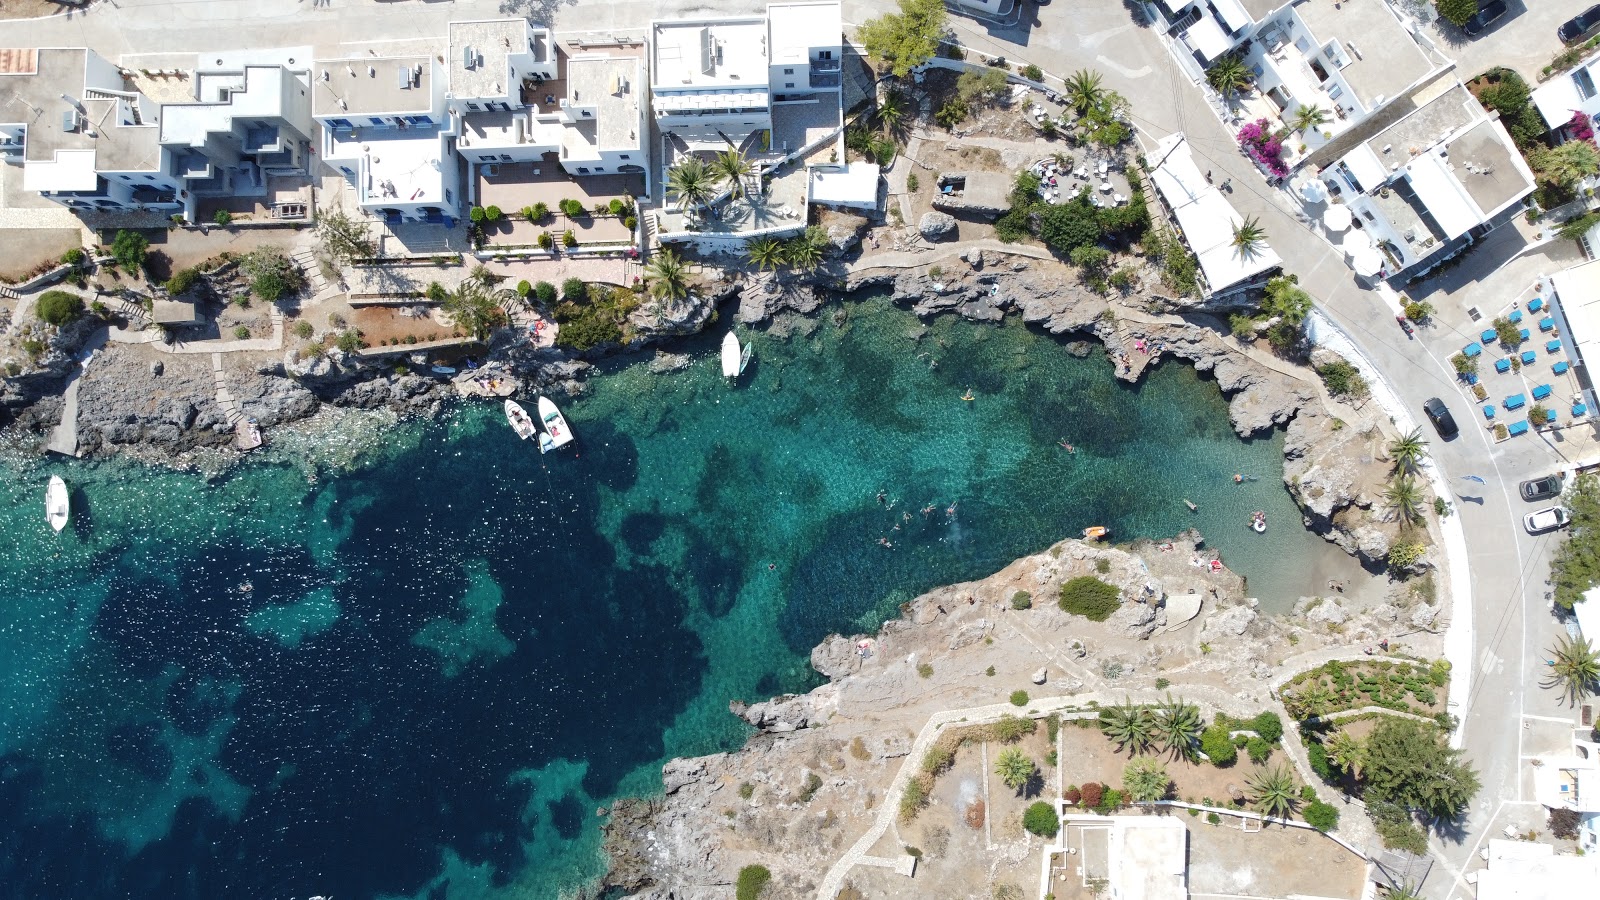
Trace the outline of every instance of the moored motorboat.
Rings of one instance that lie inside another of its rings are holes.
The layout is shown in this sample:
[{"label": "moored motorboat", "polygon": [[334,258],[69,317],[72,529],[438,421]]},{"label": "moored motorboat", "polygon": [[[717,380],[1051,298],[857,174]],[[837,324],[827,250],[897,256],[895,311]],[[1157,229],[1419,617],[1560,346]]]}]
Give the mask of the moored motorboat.
[{"label": "moored motorboat", "polygon": [[1087,540],[1098,540],[1106,537],[1109,533],[1109,528],[1102,526],[1091,526],[1083,529],[1083,537]]},{"label": "moored motorboat", "polygon": [[54,531],[58,533],[63,530],[70,520],[70,496],[66,484],[62,478],[52,475],[49,481],[46,496],[46,504],[47,520]]},{"label": "moored motorboat", "polygon": [[538,413],[545,430],[540,436],[541,452],[549,452],[564,446],[573,440],[573,436],[565,419],[554,403],[542,395],[538,400]]},{"label": "moored motorboat", "polygon": [[537,426],[524,408],[514,400],[507,398],[504,402],[504,409],[506,417],[517,435],[524,440],[531,438],[537,431]]},{"label": "moored motorboat", "polygon": [[731,330],[724,338],[721,348],[721,367],[723,376],[727,378],[736,378],[740,371],[740,364],[741,346],[736,336]]}]

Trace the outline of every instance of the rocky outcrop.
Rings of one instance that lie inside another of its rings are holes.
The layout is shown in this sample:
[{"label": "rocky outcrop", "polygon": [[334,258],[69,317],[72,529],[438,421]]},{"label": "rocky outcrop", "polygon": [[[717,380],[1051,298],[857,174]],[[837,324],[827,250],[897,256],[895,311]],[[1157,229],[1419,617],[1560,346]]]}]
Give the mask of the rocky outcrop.
[{"label": "rocky outcrop", "polygon": [[809,314],[815,312],[822,304],[824,297],[811,280],[801,274],[790,272],[776,272],[757,275],[748,279],[739,294],[738,322],[752,324],[768,320],[782,312]]},{"label": "rocky outcrop", "polygon": [[920,219],[918,225],[918,230],[924,239],[931,241],[940,241],[955,236],[958,225],[957,220],[952,216],[946,213],[931,211],[924,214]]}]

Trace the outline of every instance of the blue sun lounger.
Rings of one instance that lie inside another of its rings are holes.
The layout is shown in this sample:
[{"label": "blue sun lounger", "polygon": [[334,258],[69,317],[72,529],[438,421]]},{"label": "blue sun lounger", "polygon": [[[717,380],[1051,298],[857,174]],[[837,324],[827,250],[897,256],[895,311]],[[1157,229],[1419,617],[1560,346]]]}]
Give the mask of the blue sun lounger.
[{"label": "blue sun lounger", "polygon": [[1510,371],[1511,367],[1510,359],[1505,358],[1495,359],[1494,366],[1495,371],[1499,373],[1505,373]]},{"label": "blue sun lounger", "polygon": [[1545,399],[1552,393],[1552,387],[1548,384],[1541,384],[1533,388],[1531,394],[1533,400],[1537,401]]},{"label": "blue sun lounger", "polygon": [[1539,312],[1544,306],[1544,302],[1542,298],[1535,297],[1527,303],[1527,307],[1530,312]]},{"label": "blue sun lounger", "polygon": [[1562,360],[1555,363],[1552,367],[1552,372],[1556,375],[1561,375],[1566,373],[1570,367],[1568,361]]},{"label": "blue sun lounger", "polygon": [[1547,352],[1552,353],[1560,352],[1561,348],[1561,341],[1557,340],[1551,340],[1546,345]]},{"label": "blue sun lounger", "polygon": [[1526,350],[1521,353],[1520,359],[1524,365],[1531,365],[1537,360],[1536,352],[1532,350]]},{"label": "blue sun lounger", "polygon": [[1495,342],[1498,333],[1495,329],[1491,328],[1483,331],[1480,336],[1480,340],[1485,344],[1491,344]]},{"label": "blue sun lounger", "polygon": [[1587,407],[1585,403],[1577,402],[1572,405],[1571,412],[1575,418],[1584,416],[1587,412]]},{"label": "blue sun lounger", "polygon": [[1488,420],[1492,420],[1496,414],[1496,408],[1491,404],[1487,404],[1482,407],[1482,411],[1487,421]]},{"label": "blue sun lounger", "polygon": [[1508,321],[1514,324],[1518,323],[1522,320],[1523,316],[1522,312],[1519,310],[1513,310],[1508,316]]},{"label": "blue sun lounger", "polygon": [[1518,393],[1507,397],[1503,402],[1504,409],[1513,410],[1523,407],[1527,402],[1525,394]]},{"label": "blue sun lounger", "polygon": [[1519,330],[1519,337],[1521,342],[1527,342],[1531,337],[1530,329],[1524,328]]},{"label": "blue sun lounger", "polygon": [[1538,326],[1541,332],[1548,332],[1553,330],[1555,326],[1555,322],[1553,317],[1546,316],[1539,321]]},{"label": "blue sun lounger", "polygon": [[1509,424],[1508,431],[1510,436],[1516,436],[1524,434],[1528,432],[1530,428],[1529,424],[1527,420],[1523,420]]},{"label": "blue sun lounger", "polygon": [[1464,347],[1462,353],[1469,358],[1479,356],[1482,352],[1482,346],[1476,342],[1472,342]]}]

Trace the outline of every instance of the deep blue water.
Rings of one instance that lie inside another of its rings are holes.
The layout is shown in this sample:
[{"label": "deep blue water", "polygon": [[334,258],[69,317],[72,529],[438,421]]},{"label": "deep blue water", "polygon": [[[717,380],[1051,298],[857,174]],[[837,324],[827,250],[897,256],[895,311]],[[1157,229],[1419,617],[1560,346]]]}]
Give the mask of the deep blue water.
[{"label": "deep blue water", "polygon": [[[1021,327],[918,321],[878,299],[849,305],[848,321],[784,340],[754,332],[758,360],[738,390],[722,383],[714,354],[720,331],[687,344],[696,362],[687,372],[654,376],[635,360],[612,363],[566,411],[580,439],[575,452],[544,459],[514,437],[495,408],[466,406],[442,422],[397,424],[361,415],[316,441],[284,433],[258,458],[217,480],[124,462],[3,461],[0,561],[0,898],[549,897],[601,873],[596,808],[619,794],[651,791],[664,758],[734,747],[746,734],[725,704],[814,685],[805,654],[829,630],[871,629],[905,600],[934,585],[981,576],[1090,524],[1109,524],[1117,537],[1160,536],[1197,524],[1268,608],[1285,609],[1336,551],[1304,532],[1281,484],[1281,438],[1238,441],[1216,388],[1180,365],[1162,365],[1139,388],[1116,383],[1102,354],[1074,360],[1056,340]],[[57,539],[42,521],[42,487],[52,472],[74,484],[75,522]],[[1283,524],[1258,537],[1244,527],[1252,508]],[[1262,481],[1235,487],[1232,472],[1258,474]]]}]

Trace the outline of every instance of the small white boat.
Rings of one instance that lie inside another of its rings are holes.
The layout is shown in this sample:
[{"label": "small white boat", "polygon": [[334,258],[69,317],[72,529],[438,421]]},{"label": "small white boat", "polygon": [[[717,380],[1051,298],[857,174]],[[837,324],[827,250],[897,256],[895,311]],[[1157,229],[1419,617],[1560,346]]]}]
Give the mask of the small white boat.
[{"label": "small white boat", "polygon": [[741,377],[744,374],[753,356],[753,343],[744,343],[740,358],[738,373]]},{"label": "small white boat", "polygon": [[724,338],[721,348],[721,366],[723,376],[727,378],[736,378],[740,371],[740,362],[741,346],[736,336],[731,330]]},{"label": "small white boat", "polygon": [[504,411],[509,422],[518,436],[525,440],[531,438],[537,431],[537,427],[527,412],[520,404],[513,400],[507,398],[504,402]]},{"label": "small white boat", "polygon": [[47,520],[54,531],[58,533],[62,531],[68,523],[70,518],[70,499],[67,485],[61,477],[52,475],[50,479],[46,495],[46,504]]},{"label": "small white boat", "polygon": [[430,368],[433,373],[447,375],[452,375],[456,374],[458,370],[453,367],[442,365],[435,365]]},{"label": "small white boat", "polygon": [[542,395],[538,400],[538,411],[546,432],[540,434],[541,452],[550,452],[573,441],[573,436],[565,419],[554,403]]}]

